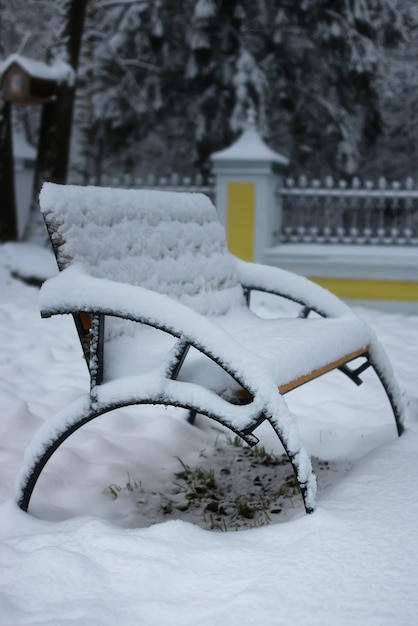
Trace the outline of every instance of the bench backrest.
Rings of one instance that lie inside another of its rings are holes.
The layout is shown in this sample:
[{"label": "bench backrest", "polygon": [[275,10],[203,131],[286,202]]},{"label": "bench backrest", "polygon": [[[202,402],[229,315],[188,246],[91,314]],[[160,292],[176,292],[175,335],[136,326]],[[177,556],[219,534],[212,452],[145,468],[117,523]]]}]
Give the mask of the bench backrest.
[{"label": "bench backrest", "polygon": [[73,263],[80,264],[93,276],[140,286],[168,295],[205,315],[223,314],[232,308],[242,304],[243,293],[236,276],[234,259],[227,250],[224,231],[217,218],[216,210],[209,198],[200,193],[115,189],[45,183],[40,194],[40,205],[54,248],[60,270]]}]

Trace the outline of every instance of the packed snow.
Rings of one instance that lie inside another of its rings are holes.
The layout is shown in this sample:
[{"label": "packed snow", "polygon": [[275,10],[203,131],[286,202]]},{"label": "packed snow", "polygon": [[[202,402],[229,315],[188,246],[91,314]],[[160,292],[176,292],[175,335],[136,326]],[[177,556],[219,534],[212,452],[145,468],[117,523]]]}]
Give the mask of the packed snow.
[{"label": "packed snow", "polygon": [[[208,529],[209,512],[203,509],[169,510],[167,503],[178,503],[179,494],[175,487],[184,468],[210,468],[219,483],[224,475],[227,501],[235,489],[268,490],[266,480],[282,479],[289,470],[279,464],[269,469],[234,447],[217,425],[199,415],[193,427],[182,410],[162,407],[134,407],[118,410],[86,425],[65,443],[47,465],[36,488],[28,515],[15,505],[16,483],[26,450],[34,434],[45,421],[88,391],[88,375],[71,319],[65,316],[42,320],[39,314],[39,288],[32,283],[55,274],[52,253],[26,244],[4,244],[0,249],[0,400],[2,410],[0,448],[0,625],[28,624],[153,625],[271,624],[402,625],[415,623],[417,611],[418,547],[416,540],[417,500],[415,496],[418,436],[418,395],[415,377],[418,354],[418,317],[359,309],[355,310],[370,323],[387,351],[407,406],[406,433],[398,439],[394,421],[382,388],[370,370],[364,374],[365,383],[358,388],[336,371],[285,396],[318,474],[317,511],[305,516],[298,494],[270,504],[265,523],[231,525],[227,533],[221,522]],[[273,432],[263,425],[255,431],[265,449],[280,458],[282,452]],[[278,314],[274,299],[260,296],[254,305],[266,318]]]}]

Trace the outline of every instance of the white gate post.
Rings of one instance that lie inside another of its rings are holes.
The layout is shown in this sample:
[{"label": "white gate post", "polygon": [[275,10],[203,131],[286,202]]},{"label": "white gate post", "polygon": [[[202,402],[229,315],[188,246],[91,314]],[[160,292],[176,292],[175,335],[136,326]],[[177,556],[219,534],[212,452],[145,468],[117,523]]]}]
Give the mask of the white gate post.
[{"label": "white gate post", "polygon": [[27,143],[23,133],[14,133],[13,140],[14,169],[16,201],[18,232],[18,238],[23,239],[29,216],[36,159],[36,150]]},{"label": "white gate post", "polygon": [[231,252],[241,258],[248,261],[263,262],[264,252],[276,242],[281,225],[281,214],[278,190],[289,162],[287,158],[268,147],[257,130],[254,121],[254,115],[250,115],[244,133],[230,147],[213,154],[211,158],[216,182],[215,187],[216,201],[219,217],[226,230],[228,246]]}]

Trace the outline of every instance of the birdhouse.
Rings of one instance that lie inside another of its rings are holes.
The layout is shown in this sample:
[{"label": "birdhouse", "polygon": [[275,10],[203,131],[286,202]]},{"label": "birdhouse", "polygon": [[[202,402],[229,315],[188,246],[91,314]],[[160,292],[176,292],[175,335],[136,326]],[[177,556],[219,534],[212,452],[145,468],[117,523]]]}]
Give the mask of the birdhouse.
[{"label": "birdhouse", "polygon": [[15,54],[8,57],[1,66],[1,70],[3,87],[3,93],[5,100],[13,103],[26,105],[43,104],[51,99],[55,94],[60,80],[55,67],[42,62]]}]

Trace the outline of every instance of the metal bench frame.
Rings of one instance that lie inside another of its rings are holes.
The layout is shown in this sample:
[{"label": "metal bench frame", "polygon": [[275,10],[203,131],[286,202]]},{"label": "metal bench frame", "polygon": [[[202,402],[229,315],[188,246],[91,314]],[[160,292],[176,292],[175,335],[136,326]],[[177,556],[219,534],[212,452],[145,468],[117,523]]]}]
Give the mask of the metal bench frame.
[{"label": "metal bench frame", "polygon": [[[35,435],[35,440],[43,443],[39,447],[39,452],[23,468],[20,476],[17,500],[20,509],[27,511],[34,488],[43,469],[50,458],[66,439],[87,423],[103,414],[121,407],[136,404],[169,405],[188,409],[191,422],[196,414],[202,414],[220,423],[252,446],[259,442],[253,431],[265,420],[269,421],[280,440],[293,467],[307,514],[314,510],[312,488],[312,481],[304,479],[301,473],[300,449],[295,452],[289,447],[287,437],[280,420],[258,396],[258,391],[251,380],[243,379],[238,373],[233,363],[225,365],[224,357],[208,349],[203,338],[200,342],[193,333],[189,334],[175,318],[183,306],[173,302],[174,311],[172,323],[166,323],[166,316],[150,315],[139,308],[127,315],[106,305],[91,305],[79,308],[75,299],[75,306],[71,309],[61,303],[42,309],[41,313],[43,317],[59,314],[72,314],[90,375],[90,393],[66,409],[56,419],[54,437],[50,437],[50,430]],[[156,387],[154,391],[145,395],[133,392],[125,397],[110,401],[104,390],[103,378],[104,342],[104,328],[107,316],[115,316],[151,326],[174,336],[177,340],[174,348],[167,357],[165,368],[165,385]],[[358,386],[362,383],[361,374],[370,367],[374,369],[386,393],[393,412],[398,436],[403,432],[403,410],[399,391],[387,372],[388,363],[385,356],[376,361],[372,347],[368,345],[361,349],[344,355],[279,387],[278,398],[292,390],[334,369],[338,369]],[[192,394],[188,396],[176,383],[183,364],[192,346],[214,361],[236,380],[240,387],[236,395],[212,403],[212,396],[204,396],[204,401],[196,401]],[[325,305],[312,306],[299,296],[304,284],[293,294],[270,281],[267,288],[265,279],[257,281],[257,265],[247,277],[246,269],[248,264],[237,260],[238,274],[249,306],[252,292],[260,291],[276,295],[301,305],[299,317],[306,318],[312,313],[327,317],[326,302],[330,294],[317,286],[317,302]],[[48,230],[61,272],[57,279],[68,270],[60,260],[56,233],[51,222],[47,222]],[[241,410],[247,409],[248,416],[243,427],[233,418]],[[121,290],[138,289],[142,298],[148,291],[128,285],[122,285]],[[161,299],[163,307],[166,303],[166,297],[155,293],[152,298]],[[269,274],[280,278],[280,271],[270,267]],[[294,281],[298,284],[305,279],[295,276]],[[95,283],[101,279],[85,277]],[[348,364],[356,360],[354,368]]]}]

